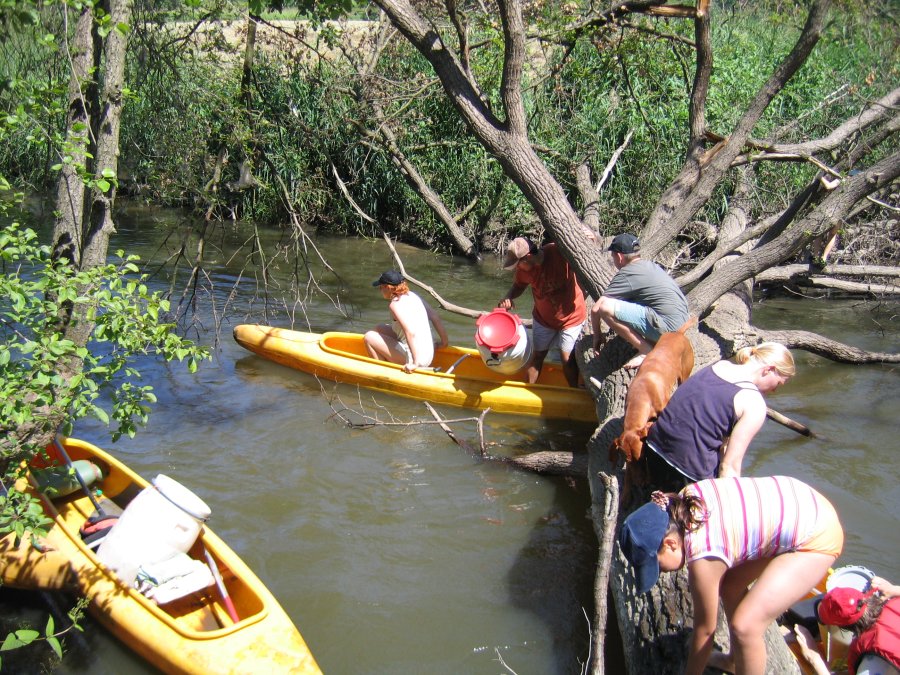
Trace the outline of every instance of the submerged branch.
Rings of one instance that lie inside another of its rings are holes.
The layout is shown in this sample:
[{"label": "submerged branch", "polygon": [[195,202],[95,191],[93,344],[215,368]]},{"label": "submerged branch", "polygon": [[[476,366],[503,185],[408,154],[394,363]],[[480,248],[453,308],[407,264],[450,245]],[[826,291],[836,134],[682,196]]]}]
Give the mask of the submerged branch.
[{"label": "submerged branch", "polygon": [[[443,420],[430,404],[425,401],[425,405],[450,438],[459,446],[474,456],[485,461],[512,466],[519,469],[546,475],[556,475],[582,478],[587,476],[588,454],[576,455],[570,452],[554,451],[540,451],[517,457],[487,454],[484,441],[482,436],[479,450],[474,448],[471,444],[457,437],[448,426],[454,420]],[[486,409],[478,420],[479,432],[482,433],[482,420],[490,409]]]}]

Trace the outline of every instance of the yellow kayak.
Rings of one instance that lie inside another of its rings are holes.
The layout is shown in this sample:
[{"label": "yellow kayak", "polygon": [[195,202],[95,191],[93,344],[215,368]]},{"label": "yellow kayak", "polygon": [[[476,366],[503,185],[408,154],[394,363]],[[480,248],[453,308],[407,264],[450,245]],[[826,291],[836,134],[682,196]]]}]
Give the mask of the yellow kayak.
[{"label": "yellow kayak", "polygon": [[[221,539],[203,525],[196,541],[187,552],[194,565],[207,564],[212,581],[217,570],[230,602],[215,583],[160,605],[123,582],[83,541],[79,531],[96,508],[90,498],[80,489],[67,496],[52,499],[42,496],[45,512],[54,521],[46,538],[39,542],[42,552],[25,540],[16,548],[10,535],[0,541],[0,579],[9,586],[30,589],[70,590],[91,599],[89,611],[115,636],[157,668],[168,673],[213,674],[260,673],[321,673],[320,669],[297,628],[263,583]],[[102,497],[123,508],[150,484],[113,457],[89,443],[71,438],[61,441],[72,461],[88,460],[102,471],[102,479],[91,487],[102,490]],[[52,457],[57,451],[51,447],[48,452]]]},{"label": "yellow kayak", "polygon": [[453,346],[437,349],[431,366],[406,373],[400,365],[369,358],[361,334],[339,332],[311,333],[253,324],[244,324],[234,327],[234,339],[243,347],[267,359],[329,380],[356,385],[401,396],[447,405],[480,409],[489,408],[496,412],[593,422],[597,419],[594,401],[585,389],[568,387],[562,368],[555,364],[545,362],[538,382],[534,384],[511,380],[486,366],[477,350]]}]

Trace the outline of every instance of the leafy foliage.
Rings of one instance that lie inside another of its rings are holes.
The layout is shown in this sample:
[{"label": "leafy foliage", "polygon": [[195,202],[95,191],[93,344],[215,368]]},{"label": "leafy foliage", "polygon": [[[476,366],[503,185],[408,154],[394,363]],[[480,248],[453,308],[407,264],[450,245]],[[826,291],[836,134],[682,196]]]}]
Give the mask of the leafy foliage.
[{"label": "leafy foliage", "polygon": [[63,658],[63,652],[61,638],[67,633],[73,630],[82,631],[80,623],[89,602],[85,597],[78,600],[73,608],[68,612],[69,625],[61,629],[57,629],[56,623],[52,615],[48,617],[43,632],[30,628],[20,628],[9,633],[0,645],[0,652],[6,652],[22,648],[40,642],[46,642],[58,660]]},{"label": "leafy foliage", "polygon": [[[5,274],[0,279],[0,417],[3,435],[34,422],[40,411],[65,411],[75,419],[91,415],[108,424],[111,417],[117,424],[114,436],[135,434],[138,422],[145,422],[155,399],[150,385],[138,385],[139,374],[129,363],[130,357],[154,352],[168,360],[186,360],[189,370],[196,371],[198,360],[208,356],[207,351],[176,335],[174,324],[162,322],[170,304],[157,292],[150,292],[137,267],[137,257],[118,252],[119,261],[87,270],[74,270],[67,264],[52,260],[48,247],[40,245],[34,232],[13,222],[0,233],[0,260]],[[87,308],[87,319],[96,323],[91,348],[78,346],[59,332],[58,317],[78,306]],[[20,453],[34,452],[37,448],[4,448],[3,460],[20,459]]]}]

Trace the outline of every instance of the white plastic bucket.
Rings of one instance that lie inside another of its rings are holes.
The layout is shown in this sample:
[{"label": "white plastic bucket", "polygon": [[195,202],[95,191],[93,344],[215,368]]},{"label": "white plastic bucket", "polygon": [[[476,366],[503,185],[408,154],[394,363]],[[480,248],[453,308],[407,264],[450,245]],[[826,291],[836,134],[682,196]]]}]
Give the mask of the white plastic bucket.
[{"label": "white plastic bucket", "polygon": [[502,309],[495,309],[491,313],[483,315],[477,320],[475,338],[477,347],[482,360],[488,368],[505,375],[517,373],[525,367],[531,359],[532,347],[528,334],[519,317]]},{"label": "white plastic bucket", "polygon": [[98,558],[107,566],[115,571],[126,584],[133,585],[140,566],[165,560],[180,552],[185,554],[197,539],[202,523],[209,518],[211,511],[205,502],[179,483],[160,473],[152,482],[155,487],[147,487],[130,502],[97,551]]},{"label": "white plastic bucket", "polygon": [[860,566],[851,565],[841,567],[836,569],[830,574],[826,580],[826,592],[836,588],[853,588],[861,592],[866,591],[868,587],[875,575],[872,571],[867,568]]}]

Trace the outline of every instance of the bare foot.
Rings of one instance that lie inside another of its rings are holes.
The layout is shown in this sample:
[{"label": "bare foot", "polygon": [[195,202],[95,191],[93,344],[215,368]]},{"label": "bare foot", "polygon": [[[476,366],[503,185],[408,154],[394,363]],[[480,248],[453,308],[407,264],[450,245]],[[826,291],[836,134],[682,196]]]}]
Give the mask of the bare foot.
[{"label": "bare foot", "polygon": [[642,354],[639,354],[634,357],[624,364],[623,368],[627,370],[638,369],[643,362],[646,355]]}]

